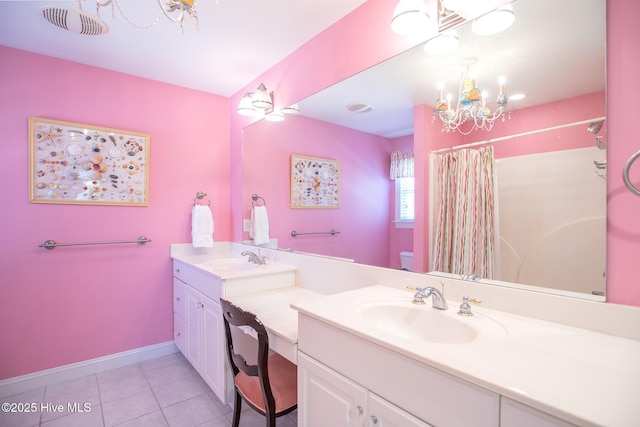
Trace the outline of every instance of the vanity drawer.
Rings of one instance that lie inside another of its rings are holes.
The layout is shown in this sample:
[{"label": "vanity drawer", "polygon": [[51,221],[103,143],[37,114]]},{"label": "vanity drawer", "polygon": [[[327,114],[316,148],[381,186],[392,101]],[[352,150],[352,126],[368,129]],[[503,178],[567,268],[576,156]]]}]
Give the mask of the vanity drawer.
[{"label": "vanity drawer", "polygon": [[174,342],[177,348],[184,354],[186,354],[186,325],[185,321],[175,314],[174,315]]},{"label": "vanity drawer", "polygon": [[173,276],[183,281],[186,281],[186,271],[187,267],[182,263],[179,261],[174,260],[173,263]]},{"label": "vanity drawer", "polygon": [[174,277],[173,282],[173,310],[175,314],[184,320],[186,311],[186,295],[185,284],[181,281]]}]

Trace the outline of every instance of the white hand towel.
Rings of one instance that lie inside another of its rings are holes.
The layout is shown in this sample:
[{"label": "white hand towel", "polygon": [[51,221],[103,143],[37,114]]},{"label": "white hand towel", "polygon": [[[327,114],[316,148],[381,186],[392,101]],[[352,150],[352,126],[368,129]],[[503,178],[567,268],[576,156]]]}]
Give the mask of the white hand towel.
[{"label": "white hand towel", "polygon": [[203,205],[194,205],[192,213],[192,241],[193,247],[213,247],[213,241],[214,223],[209,206]]},{"label": "white hand towel", "polygon": [[270,239],[269,234],[269,227],[267,211],[265,206],[254,206],[251,213],[249,236],[254,240],[254,244],[258,245],[268,243]]}]

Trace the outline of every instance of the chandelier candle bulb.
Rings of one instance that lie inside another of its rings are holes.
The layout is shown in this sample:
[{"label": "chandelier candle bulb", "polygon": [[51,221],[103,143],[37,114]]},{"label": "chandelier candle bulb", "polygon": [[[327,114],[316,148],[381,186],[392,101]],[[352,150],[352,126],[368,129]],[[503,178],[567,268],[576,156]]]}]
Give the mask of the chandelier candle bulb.
[{"label": "chandelier candle bulb", "polygon": [[505,92],[505,88],[504,87],[506,80],[504,76],[503,76],[499,78],[499,94],[502,96],[504,96]]}]

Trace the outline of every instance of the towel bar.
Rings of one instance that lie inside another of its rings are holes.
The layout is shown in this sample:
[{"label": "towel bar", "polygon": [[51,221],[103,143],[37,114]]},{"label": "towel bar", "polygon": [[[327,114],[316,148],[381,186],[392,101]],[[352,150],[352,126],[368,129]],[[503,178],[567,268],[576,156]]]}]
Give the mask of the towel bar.
[{"label": "towel bar", "polygon": [[151,242],[151,240],[144,236],[141,236],[136,240],[106,241],[98,242],[86,242],[64,243],[58,243],[53,240],[48,240],[37,246],[47,249],[51,250],[58,246],[69,246],[92,245],[119,244],[134,243],[143,244]]},{"label": "towel bar", "polygon": [[310,235],[325,234],[329,234],[333,235],[340,234],[340,232],[333,229],[331,231],[327,232],[312,232],[300,233],[295,231],[295,230],[291,232],[291,236],[294,237],[302,235]]}]

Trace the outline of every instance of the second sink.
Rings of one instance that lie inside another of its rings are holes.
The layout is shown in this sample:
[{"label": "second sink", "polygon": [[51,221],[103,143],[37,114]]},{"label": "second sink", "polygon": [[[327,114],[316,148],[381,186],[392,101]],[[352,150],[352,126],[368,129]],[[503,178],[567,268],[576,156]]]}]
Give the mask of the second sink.
[{"label": "second sink", "polygon": [[472,341],[478,337],[478,332],[463,319],[458,319],[445,312],[422,306],[412,306],[408,304],[381,304],[364,307],[358,310],[361,317],[374,327],[406,339],[416,339],[424,341],[439,343],[463,343]]}]

